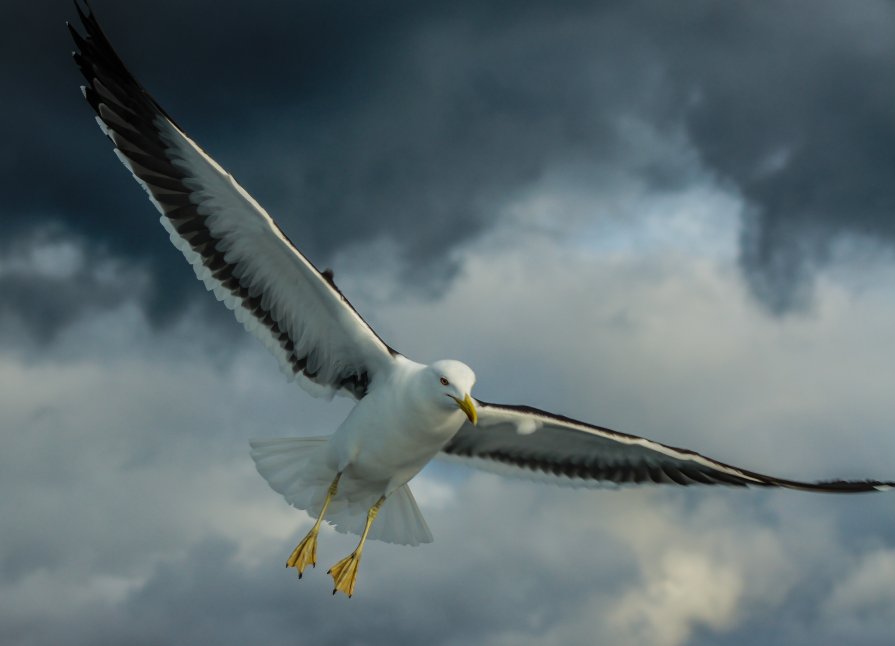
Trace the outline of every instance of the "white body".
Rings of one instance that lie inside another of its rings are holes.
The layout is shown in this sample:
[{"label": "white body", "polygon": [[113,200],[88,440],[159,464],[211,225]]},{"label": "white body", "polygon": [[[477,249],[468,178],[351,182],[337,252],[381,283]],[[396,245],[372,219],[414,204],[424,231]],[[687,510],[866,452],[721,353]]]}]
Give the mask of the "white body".
[{"label": "white body", "polygon": [[368,538],[404,544],[431,542],[432,538],[407,484],[456,434],[468,418],[455,401],[456,396],[469,394],[475,378],[471,370],[460,362],[442,361],[427,367],[399,356],[394,361],[390,370],[382,372],[335,432],[327,437],[257,440],[252,442],[252,455],[261,476],[292,505],[313,515],[319,514],[331,482],[341,472],[337,494],[330,504],[325,518],[340,531],[358,534],[362,531],[367,512],[383,495],[387,497]]},{"label": "white body", "polygon": [[450,441],[466,420],[464,413],[454,405],[450,408],[434,407],[423,380],[417,379],[425,367],[400,356],[386,383],[374,383],[368,395],[359,401],[327,443],[326,463],[333,473],[340,472],[346,487],[351,480],[362,481],[365,487],[388,496],[411,479]]}]

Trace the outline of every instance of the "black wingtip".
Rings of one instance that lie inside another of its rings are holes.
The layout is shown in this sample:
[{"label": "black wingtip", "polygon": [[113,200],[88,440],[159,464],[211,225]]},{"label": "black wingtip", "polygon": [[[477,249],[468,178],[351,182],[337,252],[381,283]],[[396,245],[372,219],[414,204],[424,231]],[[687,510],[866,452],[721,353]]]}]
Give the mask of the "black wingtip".
[{"label": "black wingtip", "polygon": [[92,17],[93,13],[92,8],[87,0],[73,0],[73,3],[78,14],[82,21]]},{"label": "black wingtip", "polygon": [[[119,101],[124,103],[130,112],[140,112],[142,116],[150,120],[159,114],[177,127],[176,121],[159,106],[128,69],[115,50],[96,18],[87,0],[74,0],[75,7],[82,24],[83,35],[72,25],[68,26],[72,38],[76,46],[75,60],[91,88],[98,81],[114,91]],[[95,110],[97,106],[92,103]]]},{"label": "black wingtip", "polygon": [[83,38],[81,35],[72,23],[66,20],[66,26],[77,46],[80,48],[82,47]]},{"label": "black wingtip", "polygon": [[82,8],[78,0],[72,0],[76,11],[82,24],[86,26],[87,21],[91,14],[89,4],[86,8]]}]

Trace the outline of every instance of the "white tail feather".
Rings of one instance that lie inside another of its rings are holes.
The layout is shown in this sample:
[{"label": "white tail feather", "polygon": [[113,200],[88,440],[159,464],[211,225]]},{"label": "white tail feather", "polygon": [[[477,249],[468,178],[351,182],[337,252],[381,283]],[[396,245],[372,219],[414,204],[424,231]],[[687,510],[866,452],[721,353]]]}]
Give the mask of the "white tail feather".
[{"label": "white tail feather", "polygon": [[[261,476],[294,507],[306,511],[315,518],[321,510],[328,488],[335,476],[335,471],[327,467],[325,456],[327,437],[283,438],[251,441],[251,455]],[[404,485],[390,495],[381,508],[368,536],[372,540],[408,545],[432,542],[433,538],[408,486]],[[381,490],[368,488],[362,481],[353,480],[346,475],[341,479],[337,495],[331,502],[325,518],[339,532],[361,535],[368,511],[382,494]]]}]

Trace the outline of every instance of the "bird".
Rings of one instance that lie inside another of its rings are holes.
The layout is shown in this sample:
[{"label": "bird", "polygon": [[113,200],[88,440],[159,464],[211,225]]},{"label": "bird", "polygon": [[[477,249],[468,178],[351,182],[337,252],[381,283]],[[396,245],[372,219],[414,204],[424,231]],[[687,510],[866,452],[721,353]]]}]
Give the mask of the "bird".
[{"label": "bird", "polygon": [[314,396],[352,398],[357,402],[336,430],[327,436],[254,440],[249,443],[257,471],[288,503],[312,516],[314,524],[286,560],[301,578],[307,567],[316,567],[318,535],[324,521],[342,532],[360,535],[356,549],[329,569],[334,594],[354,595],[361,556],[367,539],[414,546],[434,540],[408,484],[432,458],[444,456],[498,474],[529,477],[562,485],[593,487],[644,484],[773,487],[815,492],[852,493],[891,490],[895,482],[871,480],[797,481],[766,475],[724,463],[690,450],[664,444],[528,406],[491,403],[471,396],[477,377],[470,367],[456,360],[441,360],[427,365],[412,360],[388,345],[366,322],[336,285],[332,270],[320,271],[304,256],[257,201],[174,121],[127,69],[102,30],[90,6],[74,2],[84,34],[67,22],[77,50],[72,54],[87,83],[80,88],[116,155],[146,192],[172,242],[185,257],[198,278],[277,359],[284,374]]}]

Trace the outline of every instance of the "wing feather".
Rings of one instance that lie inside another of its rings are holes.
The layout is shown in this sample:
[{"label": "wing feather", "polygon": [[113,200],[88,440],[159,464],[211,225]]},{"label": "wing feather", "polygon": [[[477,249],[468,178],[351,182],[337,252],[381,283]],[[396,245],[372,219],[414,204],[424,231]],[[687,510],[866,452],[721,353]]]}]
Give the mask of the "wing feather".
[{"label": "wing feather", "polygon": [[206,287],[235,314],[237,319],[272,351],[287,375],[315,395],[329,396],[336,393],[362,398],[376,375],[392,366],[397,353],[379,338],[333,283],[331,274],[323,275],[296,248],[262,207],[218,164],[191,140],[131,75],[110,44],[91,12],[76,5],[87,36],[69,27],[78,50],[74,56],[87,81],[83,94],[96,112],[99,125],[115,146],[115,153],[146,192],[161,214],[161,221],[175,247],[182,252]]},{"label": "wing feather", "polygon": [[465,424],[443,450],[444,456],[464,461],[475,467],[501,474],[549,481],[563,485],[592,487],[633,483],[672,484],[687,486],[692,484],[765,487],[776,487],[834,493],[853,493],[891,489],[895,483],[875,480],[803,482],[774,477],[728,465],[689,450],[673,447],[526,406],[511,406],[478,402],[478,425]]}]

